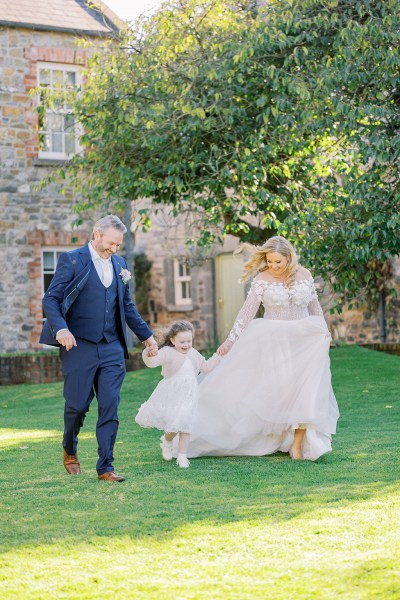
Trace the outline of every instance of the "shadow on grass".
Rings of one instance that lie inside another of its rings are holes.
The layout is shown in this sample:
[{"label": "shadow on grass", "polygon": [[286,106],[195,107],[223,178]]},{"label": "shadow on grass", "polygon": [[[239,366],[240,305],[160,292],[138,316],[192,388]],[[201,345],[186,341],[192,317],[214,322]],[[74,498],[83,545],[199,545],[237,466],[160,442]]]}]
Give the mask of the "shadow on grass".
[{"label": "shadow on grass", "polygon": [[[160,540],[188,524],[223,524],[262,520],[272,524],[317,515],[320,510],[331,510],[372,499],[379,499],[400,490],[397,465],[399,461],[394,445],[399,418],[397,386],[391,365],[400,366],[399,358],[361,353],[356,348],[353,353],[345,352],[338,356],[335,388],[341,408],[342,416],[332,453],[313,463],[292,461],[283,453],[265,457],[206,458],[192,459],[190,469],[180,469],[174,464],[161,461],[159,446],[159,431],[141,429],[133,423],[137,408],[148,396],[159,377],[157,373],[146,371],[128,374],[124,387],[120,413],[121,425],[115,451],[116,469],[128,478],[122,485],[98,482],[95,471],[96,451],[95,429],[96,402],[89,413],[80,437],[79,452],[83,474],[77,477],[67,476],[61,461],[62,385],[44,386],[18,386],[8,398],[4,425],[18,434],[18,441],[1,452],[0,484],[2,488],[0,507],[4,516],[1,540],[2,549],[49,544],[62,540],[67,545],[100,537],[128,537]],[[24,431],[31,432],[36,429],[39,435],[24,438]],[[0,406],[4,405],[4,395],[0,395]]]},{"label": "shadow on grass", "polygon": [[63,470],[59,443],[44,442],[25,449],[14,449],[5,453],[1,478],[3,490],[0,506],[8,524],[2,527],[2,549],[30,545],[40,545],[62,539],[66,543],[85,541],[93,537],[128,535],[135,539],[152,536],[158,539],[187,524],[200,523],[225,524],[243,520],[250,521],[263,519],[273,524],[327,509],[384,496],[399,490],[398,476],[387,453],[374,460],[361,454],[347,455],[339,451],[314,463],[294,463],[284,455],[258,458],[205,458],[192,460],[191,469],[181,470],[173,463],[161,462],[155,439],[147,449],[137,450],[131,442],[121,441],[116,450],[118,469],[128,477],[122,485],[99,482],[94,471],[95,440],[82,440],[80,454],[83,471],[81,476],[71,477]]}]

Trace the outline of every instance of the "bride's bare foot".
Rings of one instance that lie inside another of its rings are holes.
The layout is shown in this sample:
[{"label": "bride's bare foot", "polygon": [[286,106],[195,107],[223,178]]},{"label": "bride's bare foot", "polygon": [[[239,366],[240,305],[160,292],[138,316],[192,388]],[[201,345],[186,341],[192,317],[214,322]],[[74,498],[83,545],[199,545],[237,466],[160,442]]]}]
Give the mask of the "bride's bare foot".
[{"label": "bride's bare foot", "polygon": [[294,460],[303,460],[303,456],[301,450],[301,449],[292,447],[290,451],[290,455],[293,461]]},{"label": "bride's bare foot", "polygon": [[290,455],[293,460],[303,460],[302,447],[303,441],[306,434],[306,429],[304,427],[295,429],[293,442],[290,451]]}]

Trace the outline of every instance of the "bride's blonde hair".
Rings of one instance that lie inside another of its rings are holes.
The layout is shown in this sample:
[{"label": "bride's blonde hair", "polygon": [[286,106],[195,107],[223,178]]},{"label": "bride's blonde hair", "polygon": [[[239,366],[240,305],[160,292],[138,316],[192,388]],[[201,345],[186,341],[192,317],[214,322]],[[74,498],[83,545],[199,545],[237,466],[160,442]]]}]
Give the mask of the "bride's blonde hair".
[{"label": "bride's blonde hair", "polygon": [[292,244],[282,236],[273,236],[266,241],[262,246],[257,246],[247,243],[242,244],[235,252],[235,254],[239,253],[245,250],[249,251],[251,255],[249,259],[244,265],[244,269],[240,281],[244,282],[252,275],[256,272],[262,272],[270,269],[267,264],[267,255],[275,252],[280,254],[288,261],[285,270],[288,286],[293,282],[299,264],[298,257]]}]

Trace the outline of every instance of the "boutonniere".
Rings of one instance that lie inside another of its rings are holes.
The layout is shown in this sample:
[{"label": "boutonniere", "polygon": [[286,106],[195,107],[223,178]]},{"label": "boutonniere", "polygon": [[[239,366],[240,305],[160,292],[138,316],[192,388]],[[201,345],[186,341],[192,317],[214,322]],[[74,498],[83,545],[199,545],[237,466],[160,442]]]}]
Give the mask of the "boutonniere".
[{"label": "boutonniere", "polygon": [[132,277],[131,272],[127,269],[121,268],[120,275],[124,284],[126,285]]}]

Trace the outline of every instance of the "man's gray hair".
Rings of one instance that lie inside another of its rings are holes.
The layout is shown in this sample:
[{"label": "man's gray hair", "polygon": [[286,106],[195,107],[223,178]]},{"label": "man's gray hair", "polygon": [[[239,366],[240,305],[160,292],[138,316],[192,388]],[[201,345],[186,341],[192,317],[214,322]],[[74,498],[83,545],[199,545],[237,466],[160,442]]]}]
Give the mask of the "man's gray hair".
[{"label": "man's gray hair", "polygon": [[93,230],[93,236],[95,230],[99,231],[103,233],[109,228],[113,228],[120,232],[125,233],[127,232],[127,228],[119,218],[118,216],[114,215],[108,215],[103,217],[97,221],[94,225]]}]

